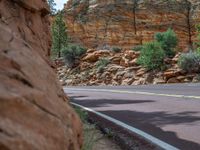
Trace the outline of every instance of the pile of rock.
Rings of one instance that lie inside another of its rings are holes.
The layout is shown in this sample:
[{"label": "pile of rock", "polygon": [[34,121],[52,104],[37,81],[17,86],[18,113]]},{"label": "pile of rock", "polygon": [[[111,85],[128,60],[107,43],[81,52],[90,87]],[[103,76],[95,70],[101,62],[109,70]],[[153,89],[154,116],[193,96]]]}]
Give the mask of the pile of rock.
[{"label": "pile of rock", "polygon": [[[118,53],[115,53],[109,50],[99,50],[97,51],[92,49],[87,51],[87,53],[81,60],[79,66],[73,69],[70,69],[65,66],[63,66],[57,69],[58,75],[62,85],[129,85],[152,84],[156,84],[175,83],[196,82],[196,74],[188,74],[182,70],[178,67],[177,63],[180,53],[179,53],[172,59],[166,59],[165,62],[168,68],[166,71],[150,71],[137,64],[137,59],[141,53],[130,50],[125,50]],[[98,71],[96,64],[101,58],[105,58],[109,60],[109,63],[102,71]]]}]

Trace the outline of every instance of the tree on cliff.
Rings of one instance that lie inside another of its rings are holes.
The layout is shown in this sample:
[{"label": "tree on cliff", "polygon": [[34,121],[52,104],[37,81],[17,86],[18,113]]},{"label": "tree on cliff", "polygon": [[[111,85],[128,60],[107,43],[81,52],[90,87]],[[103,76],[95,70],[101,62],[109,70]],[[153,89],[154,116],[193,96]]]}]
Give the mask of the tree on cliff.
[{"label": "tree on cliff", "polygon": [[66,30],[67,32],[67,29],[65,23],[63,19],[63,12],[58,12],[58,14],[56,16],[52,26],[52,41],[53,39],[52,46],[52,52],[57,55],[58,58],[62,57],[61,56],[61,50],[62,48],[67,46],[68,36]]},{"label": "tree on cliff", "polygon": [[48,3],[50,8],[51,14],[52,15],[54,15],[56,12],[56,8],[55,10],[56,2],[55,4],[54,0],[47,0]]},{"label": "tree on cliff", "polygon": [[[158,0],[155,5],[152,0],[146,0],[146,5],[150,6],[147,8],[152,9],[158,8],[159,9],[164,9],[170,13],[178,12],[183,14],[185,19],[183,21],[185,22],[177,23],[176,25],[182,28],[186,35],[187,33],[188,41],[188,48],[189,50],[193,50],[193,42],[192,37],[195,31],[195,27],[194,16],[196,9],[199,7],[200,3],[192,3],[191,0]],[[174,25],[172,23],[169,27],[173,28]]]},{"label": "tree on cliff", "polygon": [[192,29],[194,26],[192,24],[192,15],[193,9],[192,4],[191,2],[187,0],[183,0],[183,4],[182,6],[185,10],[186,8],[186,15],[185,13],[186,19],[186,25],[188,36],[188,45],[190,50],[194,49],[193,48],[192,35]]},{"label": "tree on cliff", "polygon": [[137,30],[136,17],[136,12],[138,5],[139,0],[132,0],[133,4],[133,23],[134,29],[134,33],[137,34]]}]

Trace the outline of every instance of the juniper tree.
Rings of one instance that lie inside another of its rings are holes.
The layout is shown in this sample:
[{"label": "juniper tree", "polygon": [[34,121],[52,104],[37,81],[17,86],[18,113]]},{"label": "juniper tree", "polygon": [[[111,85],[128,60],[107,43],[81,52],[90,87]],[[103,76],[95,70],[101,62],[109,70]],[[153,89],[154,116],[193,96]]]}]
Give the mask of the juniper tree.
[{"label": "juniper tree", "polygon": [[62,48],[66,47],[67,45],[68,38],[67,33],[67,28],[63,19],[63,12],[58,12],[56,16],[55,15],[55,19],[52,26],[52,50],[57,56],[59,59],[61,56],[61,52]]}]

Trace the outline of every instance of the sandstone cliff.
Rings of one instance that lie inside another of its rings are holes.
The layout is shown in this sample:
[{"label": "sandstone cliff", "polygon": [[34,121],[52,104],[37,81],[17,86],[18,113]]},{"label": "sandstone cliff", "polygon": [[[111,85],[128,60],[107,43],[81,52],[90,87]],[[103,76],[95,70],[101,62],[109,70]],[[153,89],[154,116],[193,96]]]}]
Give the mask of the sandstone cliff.
[{"label": "sandstone cliff", "polygon": [[152,40],[155,33],[165,31],[170,27],[174,29],[177,34],[179,38],[179,46],[182,50],[187,49],[188,45],[195,41],[196,36],[195,31],[195,25],[200,22],[199,9],[200,11],[200,4],[199,0],[181,0],[173,1],[165,0],[167,1],[155,0],[69,0],[65,6],[66,16],[66,20],[68,28],[69,33],[73,41],[80,43],[90,48],[99,48],[99,49],[112,47],[113,46],[119,46],[125,48],[131,48],[136,45],[139,45],[145,42]]},{"label": "sandstone cliff", "polygon": [[50,39],[48,15],[49,11],[46,1],[42,0],[1,0],[0,3],[0,149],[3,150],[79,150],[82,144],[81,124],[77,116],[68,104],[68,100],[60,86],[56,81],[56,75],[51,67],[47,57],[50,46]]}]

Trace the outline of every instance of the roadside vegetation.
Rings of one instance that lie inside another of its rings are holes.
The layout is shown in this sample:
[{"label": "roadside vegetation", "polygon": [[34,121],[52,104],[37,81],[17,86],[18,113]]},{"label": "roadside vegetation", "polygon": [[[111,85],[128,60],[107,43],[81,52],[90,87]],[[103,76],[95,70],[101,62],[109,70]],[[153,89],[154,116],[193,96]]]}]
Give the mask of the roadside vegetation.
[{"label": "roadside vegetation", "polygon": [[96,64],[96,66],[97,72],[102,73],[107,65],[111,62],[110,61],[108,58],[101,58]]},{"label": "roadside vegetation", "polygon": [[142,49],[141,52],[140,57],[139,57],[137,62],[144,67],[148,68],[149,69],[155,69],[159,68],[163,65],[164,61],[165,54],[163,49],[162,48],[160,43],[156,42],[150,42],[145,44],[144,44]]},{"label": "roadside vegetation", "polygon": [[118,47],[113,47],[112,50],[113,52],[118,53],[122,51],[122,48]]},{"label": "roadside vegetation", "polygon": [[72,68],[76,63],[76,62],[78,63],[81,56],[82,56],[86,53],[86,49],[78,45],[75,45],[71,44],[67,46],[62,48],[63,57],[66,64],[69,68]]},{"label": "roadside vegetation", "polygon": [[86,48],[83,47],[77,44],[71,43],[67,33],[67,28],[64,19],[64,12],[62,11],[58,11],[54,16],[55,18],[52,25],[52,42],[51,57],[54,59],[63,58],[65,62],[66,66],[70,67],[68,68],[72,68],[77,64],[75,63],[79,63],[79,59],[86,53]]},{"label": "roadside vegetation", "polygon": [[[134,51],[139,51],[141,52],[140,56],[137,61],[137,63],[150,70],[152,70],[166,68],[165,65],[166,65],[164,61],[167,58],[172,58],[175,56],[176,52],[176,48],[178,43],[178,39],[175,33],[172,29],[168,29],[166,32],[160,33],[156,33],[155,36],[154,41],[146,43],[144,45],[136,47],[133,48]],[[178,64],[181,69],[188,73],[199,73],[200,71],[200,25],[198,25],[197,28],[197,32],[199,33],[198,38],[198,42],[195,43],[196,47],[196,49],[191,49],[186,53],[182,53],[180,57],[179,56]]]},{"label": "roadside vegetation", "polygon": [[200,53],[196,52],[194,52],[190,51],[192,52],[182,54],[179,59],[178,63],[181,69],[182,69],[188,73],[196,73],[200,72]]},{"label": "roadside vegetation", "polygon": [[185,71],[189,73],[200,73],[200,25],[198,25],[197,28],[197,32],[199,33],[197,38],[198,40],[199,41],[195,43],[196,47],[196,49],[192,51],[191,49],[190,52],[186,53],[183,53],[180,57],[178,63],[179,67]]},{"label": "roadside vegetation", "polygon": [[137,63],[150,70],[159,69],[163,68],[164,64],[164,59],[168,57],[170,58],[174,56],[175,54],[175,49],[178,43],[178,41],[177,37],[175,33],[172,29],[169,29],[165,32],[161,33],[157,33],[156,32],[154,41],[146,43],[144,45],[133,48],[134,51],[141,51],[140,57],[138,59]]},{"label": "roadside vegetation", "polygon": [[95,145],[98,141],[101,138],[96,135],[96,130],[95,125],[92,125],[87,122],[88,115],[87,112],[80,108],[76,107],[75,106],[75,110],[79,116],[83,124],[84,142],[82,149],[83,150],[93,150],[93,149]]}]

